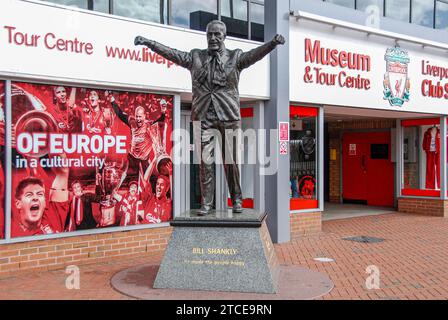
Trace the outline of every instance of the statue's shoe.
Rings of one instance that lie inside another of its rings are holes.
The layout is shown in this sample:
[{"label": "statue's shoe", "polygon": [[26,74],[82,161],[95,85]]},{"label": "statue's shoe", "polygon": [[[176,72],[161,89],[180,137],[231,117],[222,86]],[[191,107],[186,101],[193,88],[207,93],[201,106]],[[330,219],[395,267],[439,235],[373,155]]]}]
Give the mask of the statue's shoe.
[{"label": "statue's shoe", "polygon": [[243,212],[243,207],[241,202],[235,202],[233,205],[232,212],[238,214],[244,213]]},{"label": "statue's shoe", "polygon": [[197,215],[200,216],[206,216],[210,214],[212,210],[211,207],[206,206],[202,206],[198,211]]}]

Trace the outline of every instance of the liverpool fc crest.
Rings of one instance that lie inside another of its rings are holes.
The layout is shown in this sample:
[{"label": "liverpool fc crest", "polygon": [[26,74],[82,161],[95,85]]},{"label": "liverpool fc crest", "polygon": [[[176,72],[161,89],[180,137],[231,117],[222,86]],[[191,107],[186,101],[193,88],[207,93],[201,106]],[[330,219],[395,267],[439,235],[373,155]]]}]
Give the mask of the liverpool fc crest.
[{"label": "liverpool fc crest", "polygon": [[405,102],[409,101],[410,95],[410,80],[408,76],[408,65],[410,61],[409,55],[407,51],[398,47],[390,48],[386,51],[385,59],[387,64],[386,73],[384,79],[384,99],[389,101],[392,106],[397,106],[401,107]]}]

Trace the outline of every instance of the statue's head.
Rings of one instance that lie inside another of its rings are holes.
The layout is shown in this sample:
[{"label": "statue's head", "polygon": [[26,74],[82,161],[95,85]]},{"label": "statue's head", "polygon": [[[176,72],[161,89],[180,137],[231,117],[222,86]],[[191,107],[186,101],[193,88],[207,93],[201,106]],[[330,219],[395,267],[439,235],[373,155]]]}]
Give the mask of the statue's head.
[{"label": "statue's head", "polygon": [[214,20],[208,24],[206,29],[207,35],[208,45],[208,49],[211,51],[218,51],[224,49],[224,42],[226,38],[227,33],[227,29],[225,24],[222,21]]}]

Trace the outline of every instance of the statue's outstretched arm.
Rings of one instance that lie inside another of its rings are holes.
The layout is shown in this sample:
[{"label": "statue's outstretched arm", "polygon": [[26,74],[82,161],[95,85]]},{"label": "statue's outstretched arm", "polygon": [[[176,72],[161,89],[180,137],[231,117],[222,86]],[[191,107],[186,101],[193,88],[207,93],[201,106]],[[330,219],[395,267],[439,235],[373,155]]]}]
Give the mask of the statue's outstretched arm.
[{"label": "statue's outstretched arm", "polygon": [[239,58],[238,63],[238,69],[242,70],[249,67],[263,58],[272,51],[279,45],[285,44],[285,40],[283,36],[277,34],[272,40],[262,45],[247,52],[242,53]]},{"label": "statue's outstretched arm", "polygon": [[135,45],[142,45],[146,46],[156,53],[162,56],[168,60],[173,62],[176,64],[188,69],[191,69],[192,63],[192,58],[191,53],[182,51],[168,47],[153,40],[150,40],[140,36],[137,36],[134,41]]}]

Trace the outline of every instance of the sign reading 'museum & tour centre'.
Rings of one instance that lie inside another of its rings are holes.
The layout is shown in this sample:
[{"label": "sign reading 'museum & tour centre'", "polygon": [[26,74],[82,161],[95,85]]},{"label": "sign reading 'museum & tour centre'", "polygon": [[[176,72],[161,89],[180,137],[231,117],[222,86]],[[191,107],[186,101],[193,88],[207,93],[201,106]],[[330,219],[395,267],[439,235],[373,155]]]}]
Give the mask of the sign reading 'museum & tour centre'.
[{"label": "sign reading 'museum & tour centre'", "polygon": [[290,83],[291,101],[331,105],[348,106],[396,111],[448,114],[448,64],[445,51],[403,41],[397,42],[393,39],[375,35],[369,35],[365,32],[332,27],[326,24],[303,20],[292,19],[290,23],[290,53],[291,65]]}]

